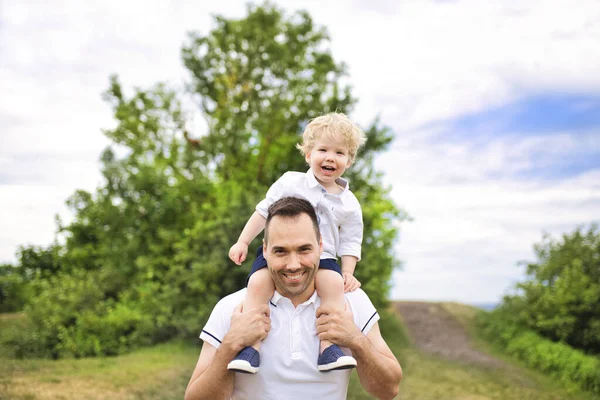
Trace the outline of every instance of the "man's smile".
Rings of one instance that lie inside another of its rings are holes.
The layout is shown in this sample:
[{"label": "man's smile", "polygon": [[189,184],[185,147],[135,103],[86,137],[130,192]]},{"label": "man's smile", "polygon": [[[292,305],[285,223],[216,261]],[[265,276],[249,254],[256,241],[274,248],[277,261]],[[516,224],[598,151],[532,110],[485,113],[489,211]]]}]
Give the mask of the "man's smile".
[{"label": "man's smile", "polygon": [[291,283],[298,282],[306,275],[306,271],[299,271],[301,272],[287,273],[280,273]]}]

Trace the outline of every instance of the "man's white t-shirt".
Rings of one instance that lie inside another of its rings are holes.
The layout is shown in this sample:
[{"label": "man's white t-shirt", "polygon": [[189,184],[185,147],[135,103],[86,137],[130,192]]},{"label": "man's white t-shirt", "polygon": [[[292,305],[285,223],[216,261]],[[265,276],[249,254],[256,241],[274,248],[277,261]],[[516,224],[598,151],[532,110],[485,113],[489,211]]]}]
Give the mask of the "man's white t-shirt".
[{"label": "man's white t-shirt", "polygon": [[[232,399],[285,400],[307,399],[311,400],[324,399],[341,400],[346,398],[351,370],[320,372],[317,368],[317,360],[319,352],[319,340],[316,334],[316,318],[315,313],[320,304],[320,299],[315,292],[309,300],[295,308],[290,300],[276,292],[269,303],[271,314],[271,330],[260,347],[261,361],[259,372],[255,375],[236,373]],[[214,308],[208,321],[200,335],[201,339],[217,348],[230,327],[231,316],[235,307],[243,301],[247,289],[243,289],[220,300]],[[359,289],[345,295],[353,315],[356,326],[366,335],[379,318],[377,311],[364,291]],[[349,349],[342,349],[349,355]]]}]

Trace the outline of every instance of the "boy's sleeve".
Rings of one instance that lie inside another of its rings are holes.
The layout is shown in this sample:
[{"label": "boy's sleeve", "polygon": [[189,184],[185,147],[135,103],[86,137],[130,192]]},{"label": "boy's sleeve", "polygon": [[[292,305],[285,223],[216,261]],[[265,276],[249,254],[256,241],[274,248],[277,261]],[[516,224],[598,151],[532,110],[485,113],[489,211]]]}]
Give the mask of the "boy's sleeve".
[{"label": "boy's sleeve", "polygon": [[361,258],[361,248],[363,233],[363,222],[361,210],[359,206],[358,208],[349,213],[348,217],[340,227],[340,239],[338,253],[339,257],[348,255],[356,257],[359,261]]},{"label": "boy's sleeve", "polygon": [[277,200],[282,197],[286,190],[290,176],[289,171],[282,176],[271,186],[267,192],[265,199],[258,203],[255,209],[259,214],[265,218],[267,218],[269,206]]}]

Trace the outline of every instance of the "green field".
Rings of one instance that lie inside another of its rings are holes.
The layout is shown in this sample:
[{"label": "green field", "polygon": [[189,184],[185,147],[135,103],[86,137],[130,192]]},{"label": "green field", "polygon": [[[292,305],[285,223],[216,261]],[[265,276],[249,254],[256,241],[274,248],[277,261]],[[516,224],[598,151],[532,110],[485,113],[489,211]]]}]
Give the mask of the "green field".
[{"label": "green field", "polygon": [[[0,400],[93,399],[135,400],[148,399],[181,399],[199,353],[199,343],[176,341],[157,346],[138,350],[130,354],[116,357],[69,360],[18,360],[9,357],[10,349],[0,345]],[[381,324],[384,335],[403,366],[404,375],[399,398],[431,400],[456,399],[474,400],[495,399],[530,399],[534,400],[597,399],[593,395],[562,387],[551,379],[522,367],[512,360],[503,358],[508,367],[499,369],[478,367],[464,363],[446,361],[421,352],[409,344],[404,329],[397,318],[390,316],[382,319]],[[23,317],[17,314],[0,314],[0,342],[5,341],[11,327],[19,326]],[[474,312],[468,307],[449,304],[446,308],[471,330]],[[352,378],[348,399],[370,399],[360,387],[354,373]],[[488,350],[484,342],[477,342],[479,347]]]}]

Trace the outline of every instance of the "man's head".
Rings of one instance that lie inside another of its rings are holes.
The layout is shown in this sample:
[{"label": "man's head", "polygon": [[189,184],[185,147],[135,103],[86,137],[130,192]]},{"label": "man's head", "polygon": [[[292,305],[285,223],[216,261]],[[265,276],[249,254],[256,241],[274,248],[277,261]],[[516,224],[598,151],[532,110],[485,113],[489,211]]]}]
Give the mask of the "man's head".
[{"label": "man's head", "polygon": [[267,265],[277,289],[282,295],[289,298],[296,305],[306,301],[314,293],[314,277],[318,268],[322,247],[322,243],[316,215],[314,208],[307,200],[293,197],[284,197],[273,203],[269,208],[265,228],[263,250]]}]

